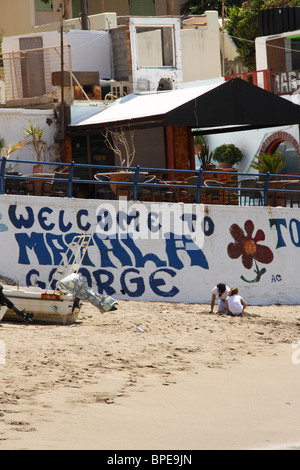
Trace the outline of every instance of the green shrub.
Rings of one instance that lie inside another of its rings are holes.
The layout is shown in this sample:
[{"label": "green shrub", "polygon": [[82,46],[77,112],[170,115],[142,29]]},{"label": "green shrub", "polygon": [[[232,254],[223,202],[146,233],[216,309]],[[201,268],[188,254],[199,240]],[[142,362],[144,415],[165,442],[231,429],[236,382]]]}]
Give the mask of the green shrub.
[{"label": "green shrub", "polygon": [[212,159],[220,163],[226,163],[233,164],[237,163],[242,160],[243,156],[243,155],[240,149],[233,144],[224,144],[220,146],[219,146],[214,149]]},{"label": "green shrub", "polygon": [[286,157],[281,156],[281,152],[277,151],[271,154],[269,153],[264,153],[260,155],[256,155],[251,165],[251,169],[252,168],[259,171],[265,173],[270,172],[268,173],[275,174],[280,173],[286,161]]}]

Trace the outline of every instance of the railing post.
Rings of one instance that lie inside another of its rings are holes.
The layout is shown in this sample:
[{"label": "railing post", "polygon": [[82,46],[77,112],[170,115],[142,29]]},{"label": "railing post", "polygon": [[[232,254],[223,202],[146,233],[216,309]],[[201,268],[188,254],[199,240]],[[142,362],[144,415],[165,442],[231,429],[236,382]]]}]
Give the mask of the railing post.
[{"label": "railing post", "polygon": [[197,203],[201,203],[202,192],[201,189],[202,184],[203,170],[201,167],[198,174],[197,184],[196,201]]},{"label": "railing post", "polygon": [[136,201],[137,201],[137,197],[138,183],[140,170],[140,166],[138,165],[136,168],[134,177],[134,181],[133,196],[133,200]]},{"label": "railing post", "polygon": [[7,158],[5,157],[2,158],[0,173],[0,194],[4,194],[4,179],[5,169]]},{"label": "railing post", "polygon": [[73,181],[74,167],[75,163],[76,162],[72,161],[70,167],[68,178],[68,197],[71,198],[72,198],[72,193]]},{"label": "railing post", "polygon": [[270,174],[268,171],[265,178],[264,191],[264,205],[265,207],[268,206],[268,186],[270,178]]}]

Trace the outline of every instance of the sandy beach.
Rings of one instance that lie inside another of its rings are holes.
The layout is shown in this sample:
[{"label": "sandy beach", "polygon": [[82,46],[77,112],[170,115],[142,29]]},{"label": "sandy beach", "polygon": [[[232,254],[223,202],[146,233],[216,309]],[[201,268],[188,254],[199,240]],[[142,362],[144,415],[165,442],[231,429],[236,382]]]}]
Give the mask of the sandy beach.
[{"label": "sandy beach", "polygon": [[76,325],[47,325],[0,322],[0,339],[2,346],[2,362],[0,366],[0,450],[127,450],[290,449],[300,448],[299,412],[300,408],[300,341],[300,306],[249,306],[243,318],[232,318],[209,313],[210,305],[126,301],[122,300],[117,311],[102,315],[90,304],[84,304]]}]

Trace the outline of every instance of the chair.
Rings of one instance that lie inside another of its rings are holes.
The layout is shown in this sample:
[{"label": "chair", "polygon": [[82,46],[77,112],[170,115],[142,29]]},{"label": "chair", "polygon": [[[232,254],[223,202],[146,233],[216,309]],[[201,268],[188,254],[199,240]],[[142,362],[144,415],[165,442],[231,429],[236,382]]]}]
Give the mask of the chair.
[{"label": "chair", "polygon": [[[290,207],[293,207],[294,203],[298,203],[298,207],[300,207],[300,182],[290,182],[292,183],[287,183],[282,187],[285,191],[283,194],[285,207],[287,207],[287,203],[289,202],[290,203]],[[288,192],[290,191],[298,191],[296,192]]]},{"label": "chair", "polygon": [[[66,173],[55,172],[54,177],[54,181],[47,181],[43,182],[42,187],[42,195],[47,196],[63,197],[67,197],[68,195],[68,179],[69,175]],[[75,193],[75,189],[73,186],[73,193]],[[64,179],[67,181],[62,181],[60,180]]]},{"label": "chair", "polygon": [[9,172],[5,174],[8,175],[8,179],[6,176],[5,181],[5,193],[10,194],[17,194],[26,195],[28,192],[27,188],[26,181],[19,178],[13,178],[14,175],[19,176],[21,176],[21,174],[17,172]]},{"label": "chair", "polygon": [[[129,174],[125,174],[123,179],[120,179],[120,182],[129,183],[127,184],[116,185],[116,197],[118,200],[120,196],[126,196],[128,200],[132,200],[134,192],[134,187],[135,173],[127,173]],[[137,193],[137,199],[140,199],[142,197],[143,187],[142,185],[138,184]],[[139,173],[138,178],[138,183],[143,183],[145,180],[145,174],[141,173]]]},{"label": "chair", "polygon": [[233,204],[234,205],[239,205],[240,196],[239,191],[239,184],[237,183],[233,183],[230,181],[226,183],[226,188],[233,188],[231,189],[226,189],[227,197],[227,204],[229,205]]},{"label": "chair", "polygon": [[169,187],[165,181],[159,179],[156,176],[153,182],[158,186],[155,186],[149,187],[150,192],[151,190],[152,196],[152,200],[155,201],[158,199],[159,202],[171,202],[173,198],[173,193],[172,188]]},{"label": "chair", "polygon": [[[146,195],[146,200],[153,200],[153,191],[155,187],[153,186],[146,186],[142,185],[142,190],[141,199],[144,200]],[[157,177],[154,175],[147,175],[146,177],[145,175],[144,183],[147,184],[151,184],[151,185],[156,183]],[[138,186],[138,191],[140,191],[140,189]]]},{"label": "chair", "polygon": [[224,188],[225,184],[221,182],[219,182],[215,180],[208,180],[204,181],[204,186],[206,186],[205,191],[205,195],[206,199],[210,198],[212,205],[214,202],[220,203],[220,193],[222,190],[222,203],[224,203]]},{"label": "chair", "polygon": [[241,181],[240,184],[241,191],[240,192],[240,204],[243,205],[251,205],[251,201],[255,206],[257,200],[259,206],[263,205],[263,195],[261,191],[257,189],[256,179],[251,178],[253,179],[246,179]]},{"label": "chair", "polygon": [[[195,202],[196,202],[197,196],[197,187],[193,187],[195,188],[187,188],[187,201],[192,203]],[[191,176],[186,179],[185,182],[186,183],[189,185],[197,186],[198,180],[198,176]]]},{"label": "chair", "polygon": [[110,176],[106,174],[98,173],[94,175],[94,177],[97,181],[101,181],[104,183],[102,184],[95,184],[95,198],[98,199],[113,199],[115,198],[114,194],[111,189],[110,182]]}]

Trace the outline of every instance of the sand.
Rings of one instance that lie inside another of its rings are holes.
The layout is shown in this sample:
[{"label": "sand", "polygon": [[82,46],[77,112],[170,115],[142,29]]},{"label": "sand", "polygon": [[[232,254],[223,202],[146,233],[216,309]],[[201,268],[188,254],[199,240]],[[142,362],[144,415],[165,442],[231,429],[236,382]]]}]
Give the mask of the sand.
[{"label": "sand", "polygon": [[72,325],[47,325],[0,322],[0,339],[2,347],[2,365],[0,362],[0,450],[133,450],[278,449],[297,449],[300,445],[299,413],[300,409],[300,341],[300,306],[249,306],[243,318],[232,318],[209,313],[209,305],[126,301],[122,300],[117,311],[102,316],[92,304],[84,304],[77,323]]}]

